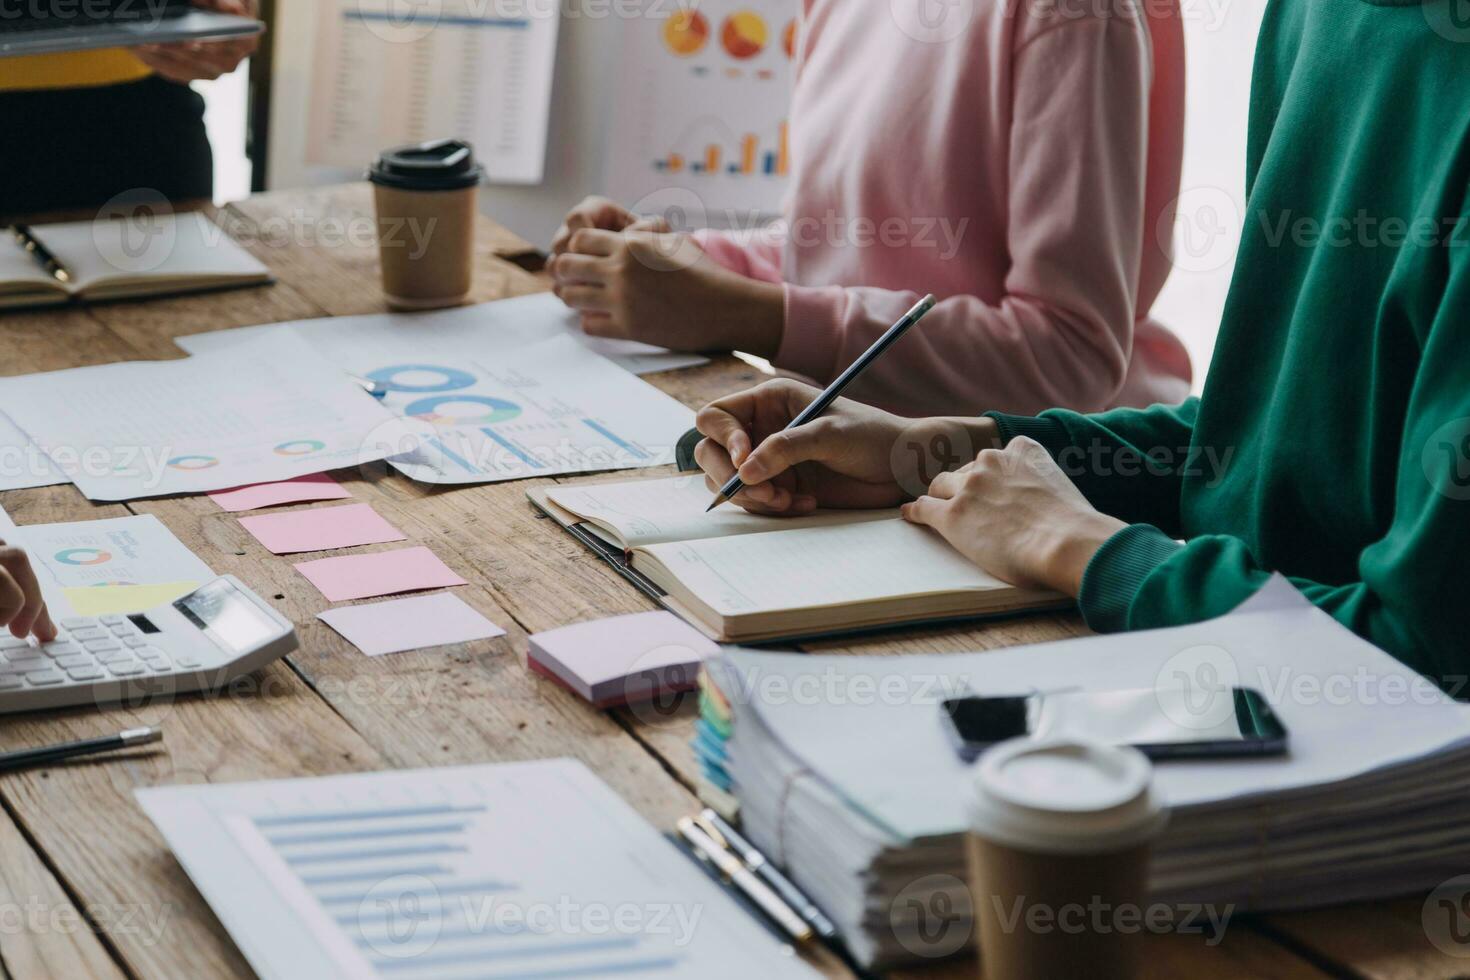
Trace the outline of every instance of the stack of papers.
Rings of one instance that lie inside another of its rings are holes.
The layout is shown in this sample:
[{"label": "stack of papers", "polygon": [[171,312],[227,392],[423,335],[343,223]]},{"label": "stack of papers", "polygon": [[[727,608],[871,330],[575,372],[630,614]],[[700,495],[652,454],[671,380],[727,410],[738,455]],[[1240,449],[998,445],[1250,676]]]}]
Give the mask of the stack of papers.
[{"label": "stack of papers", "polygon": [[1150,883],[1157,901],[1233,905],[1237,911],[1292,908],[1384,897],[1432,888],[1470,863],[1470,709],[1337,623],[1278,578],[1231,615],[1187,627],[1065,641],[1003,651],[951,656],[875,657],[799,656],[733,650],[706,666],[733,715],[725,762],[748,835],[836,921],[854,954],[865,964],[887,964],[934,955],[918,912],[944,899],[968,923],[970,897],[963,886],[966,771],[944,728],[942,701],[957,694],[1023,694],[1065,683],[1089,691],[1200,683],[1254,688],[1264,694],[1290,733],[1287,757],[1156,762],[1155,783],[1174,813],[1156,848]]}]

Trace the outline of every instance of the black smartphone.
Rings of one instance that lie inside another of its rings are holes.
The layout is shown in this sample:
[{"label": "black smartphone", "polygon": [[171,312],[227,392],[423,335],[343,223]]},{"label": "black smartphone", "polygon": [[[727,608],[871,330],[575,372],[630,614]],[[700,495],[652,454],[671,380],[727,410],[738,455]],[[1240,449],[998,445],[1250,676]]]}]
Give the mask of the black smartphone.
[{"label": "black smartphone", "polygon": [[953,698],[943,702],[949,732],[960,755],[969,762],[996,742],[1020,736],[1048,737],[1073,736],[1135,747],[1154,760],[1163,759],[1282,755],[1287,751],[1287,731],[1263,695],[1252,689],[1236,687],[1210,692],[1168,688],[1107,691],[1065,691],[1014,696]]}]

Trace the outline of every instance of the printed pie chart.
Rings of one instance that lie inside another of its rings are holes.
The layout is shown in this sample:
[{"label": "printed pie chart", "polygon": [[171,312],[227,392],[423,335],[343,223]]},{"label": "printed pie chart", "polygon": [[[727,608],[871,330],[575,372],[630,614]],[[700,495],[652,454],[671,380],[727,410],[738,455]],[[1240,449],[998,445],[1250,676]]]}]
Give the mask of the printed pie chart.
[{"label": "printed pie chart", "polygon": [[732,57],[743,60],[754,57],[764,49],[768,38],[768,30],[765,21],[757,14],[747,9],[730,15],[723,23],[721,33],[721,44]]},{"label": "printed pie chart", "polygon": [[311,439],[304,439],[285,442],[275,446],[273,451],[278,455],[289,456],[307,455],[325,449],[327,444],[319,440]]},{"label": "printed pie chart", "polygon": [[701,50],[707,42],[710,32],[709,22],[702,13],[692,10],[682,10],[674,13],[664,22],[663,39],[670,51],[679,56],[685,57],[695,54]]},{"label": "printed pie chart", "polygon": [[505,422],[517,417],[522,413],[521,405],[498,398],[468,394],[463,395],[450,394],[421,398],[407,405],[403,410],[405,414],[441,426],[477,424],[481,425]]},{"label": "printed pie chart", "polygon": [[101,549],[86,547],[64,549],[55,553],[55,559],[62,564],[77,566],[89,566],[102,564],[110,561],[112,557],[111,553]]}]

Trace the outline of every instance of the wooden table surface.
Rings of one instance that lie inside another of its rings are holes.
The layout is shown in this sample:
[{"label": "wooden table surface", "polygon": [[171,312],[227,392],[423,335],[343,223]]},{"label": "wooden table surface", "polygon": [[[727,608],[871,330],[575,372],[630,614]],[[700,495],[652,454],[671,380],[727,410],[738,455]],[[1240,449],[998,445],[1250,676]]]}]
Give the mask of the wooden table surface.
[{"label": "wooden table surface", "polygon": [[[526,634],[583,620],[650,608],[650,603],[524,501],[529,481],[440,490],[415,484],[399,475],[341,470],[337,475],[357,501],[366,501],[418,544],[428,546],[471,584],[454,592],[508,631],[506,637],[428,652],[366,658],[313,617],[328,605],[285,558],[270,555],[227,513],[203,496],[94,505],[70,485],[0,493],[0,502],[20,525],[153,513],[217,572],[238,575],[297,624],[301,649],[221,696],[183,698],[166,708],[75,710],[6,718],[0,725],[0,750],[100,735],[143,723],[162,723],[167,733],[161,750],[0,775],[0,977],[249,977],[249,967],[136,804],[132,792],[140,786],[266,779],[380,769],[571,756],[582,760],[661,830],[695,808],[691,706],[651,722],[624,711],[601,713],[525,668]],[[341,230],[371,215],[364,186],[261,195],[219,210],[214,216],[277,273],[274,287],[150,301],[8,314],[0,318],[0,374],[19,374],[124,360],[183,356],[170,339],[178,335],[272,321],[381,311],[375,251]],[[1437,951],[1421,926],[1421,898],[1234,920],[1218,942],[1187,934],[1147,938],[1149,977],[1317,977],[1430,978],[1470,974],[1470,962]],[[1008,619],[976,628],[911,632],[863,642],[812,644],[813,649],[869,653],[962,651],[1041,641],[1085,632],[1072,615]],[[475,302],[543,290],[546,283],[511,259],[529,246],[487,219],[478,230]],[[647,379],[691,407],[761,380],[758,370],[732,357]],[[974,975],[963,963],[903,975]]]}]

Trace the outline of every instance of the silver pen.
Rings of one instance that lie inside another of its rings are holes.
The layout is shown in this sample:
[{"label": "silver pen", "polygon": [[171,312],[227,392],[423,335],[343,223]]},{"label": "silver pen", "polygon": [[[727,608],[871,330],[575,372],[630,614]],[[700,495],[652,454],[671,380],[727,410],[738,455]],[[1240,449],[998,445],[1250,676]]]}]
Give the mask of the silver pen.
[{"label": "silver pen", "polygon": [[788,878],[783,874],[753,845],[712,809],[705,808],[695,820],[708,834],[736,854],[745,866],[764,881],[823,939],[831,940],[837,937],[836,925]]},{"label": "silver pen", "polygon": [[701,855],[709,859],[714,866],[784,931],[798,942],[806,942],[812,939],[814,934],[812,927],[760,878],[752,872],[730,851],[723,847],[690,817],[682,817],[675,823],[680,835]]}]

